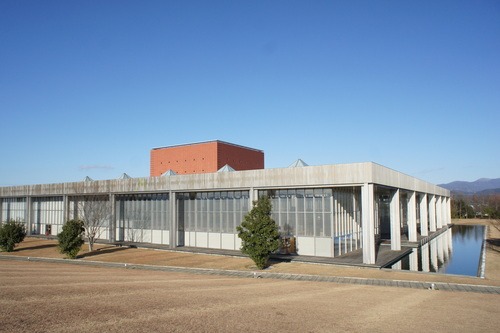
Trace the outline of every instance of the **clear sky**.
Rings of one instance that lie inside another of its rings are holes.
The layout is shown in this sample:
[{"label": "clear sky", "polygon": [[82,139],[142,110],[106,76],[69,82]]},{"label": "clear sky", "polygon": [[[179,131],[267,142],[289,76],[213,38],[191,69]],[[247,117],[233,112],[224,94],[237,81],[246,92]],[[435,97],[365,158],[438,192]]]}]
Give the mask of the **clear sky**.
[{"label": "clear sky", "polygon": [[97,180],[118,178],[124,171],[133,177],[149,176],[150,148],[217,139],[264,150],[266,168],[286,167],[298,158],[315,165],[372,161],[432,183],[500,177],[500,4],[499,0],[453,1],[164,1],[52,1],[0,0],[0,186],[78,181],[87,176]]}]

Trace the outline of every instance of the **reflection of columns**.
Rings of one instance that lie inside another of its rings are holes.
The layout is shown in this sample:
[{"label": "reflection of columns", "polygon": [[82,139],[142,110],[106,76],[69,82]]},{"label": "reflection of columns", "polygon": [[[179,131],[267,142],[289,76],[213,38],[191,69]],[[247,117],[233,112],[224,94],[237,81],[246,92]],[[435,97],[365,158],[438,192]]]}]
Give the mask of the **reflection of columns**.
[{"label": "reflection of columns", "polygon": [[420,198],[420,223],[421,227],[420,230],[422,236],[428,236],[428,209],[427,198],[427,194],[422,194]]},{"label": "reflection of columns", "polygon": [[375,249],[374,210],[374,185],[366,183],[362,187],[361,191],[362,197],[362,221],[363,251],[363,264],[375,264]]},{"label": "reflection of columns", "polygon": [[429,204],[429,229],[431,232],[435,232],[436,230],[436,197],[435,195],[431,195],[430,197]]},{"label": "reflection of columns", "polygon": [[448,244],[450,253],[451,253],[453,249],[453,245],[452,238],[453,238],[451,227],[446,234],[447,234],[448,240]]},{"label": "reflection of columns", "polygon": [[418,271],[418,252],[416,248],[414,248],[412,252],[409,255],[409,267],[410,271]]},{"label": "reflection of columns", "polygon": [[436,227],[437,229],[441,229],[442,227],[442,198],[438,196],[437,198],[436,196]]},{"label": "reflection of columns", "polygon": [[426,243],[420,248],[421,253],[422,269],[423,272],[428,272],[430,271],[429,266],[429,245],[430,244]]},{"label": "reflection of columns", "polygon": [[410,192],[409,194],[408,207],[408,237],[410,242],[417,242],[417,233],[416,212],[416,192]]},{"label": "reflection of columns", "polygon": [[448,243],[448,232],[451,232],[451,229],[449,229],[445,231],[444,234],[439,235],[438,238],[442,238],[443,240],[443,256],[444,262],[448,262],[450,259],[450,247]]},{"label": "reflection of columns", "polygon": [[390,203],[390,221],[391,243],[391,250],[397,251],[401,250],[401,235],[400,212],[400,191],[398,188],[392,196]]},{"label": "reflection of columns", "polygon": [[437,272],[438,268],[438,265],[437,242],[435,238],[429,242],[430,244],[430,258],[432,270],[433,272]]},{"label": "reflection of columns", "polygon": [[442,237],[436,237],[437,249],[438,263],[439,261],[442,265],[444,263],[444,259],[443,244]]}]

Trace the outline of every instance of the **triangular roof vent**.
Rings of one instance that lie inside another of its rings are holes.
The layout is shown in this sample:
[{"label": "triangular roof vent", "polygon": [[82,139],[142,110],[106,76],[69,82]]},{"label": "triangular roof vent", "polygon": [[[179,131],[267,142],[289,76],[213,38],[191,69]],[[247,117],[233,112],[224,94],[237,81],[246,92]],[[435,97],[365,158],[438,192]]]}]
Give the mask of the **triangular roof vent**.
[{"label": "triangular roof vent", "polygon": [[128,175],[129,174],[124,173],[117,179],[130,179],[133,178]]},{"label": "triangular roof vent", "polygon": [[233,168],[228,164],[225,165],[216,172],[233,172],[236,170]]},{"label": "triangular roof vent", "polygon": [[304,160],[298,159],[290,165],[289,164],[289,168],[304,167],[309,165],[303,161]]},{"label": "triangular roof vent", "polygon": [[88,176],[87,176],[82,180],[85,182],[89,182],[94,180]]},{"label": "triangular roof vent", "polygon": [[177,175],[177,173],[171,169],[168,170],[161,175],[162,176],[168,176]]}]

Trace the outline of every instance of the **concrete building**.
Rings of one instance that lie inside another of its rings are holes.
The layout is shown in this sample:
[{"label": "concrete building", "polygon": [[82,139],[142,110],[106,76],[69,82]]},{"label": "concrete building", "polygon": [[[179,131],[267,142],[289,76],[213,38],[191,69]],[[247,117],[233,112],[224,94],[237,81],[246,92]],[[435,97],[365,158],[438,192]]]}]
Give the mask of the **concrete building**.
[{"label": "concrete building", "polygon": [[295,238],[297,254],[305,256],[339,257],[355,251],[362,252],[363,264],[374,264],[377,256],[376,245],[381,240],[390,240],[391,250],[400,251],[402,241],[416,242],[421,238],[450,224],[450,194],[447,190],[374,163],[368,162],[351,164],[308,166],[302,163],[292,164],[296,167],[239,171],[214,172],[183,175],[172,173],[159,177],[121,179],[38,185],[0,187],[0,221],[15,219],[25,222],[29,234],[57,234],[66,220],[77,217],[79,204],[104,203],[108,208],[99,238],[113,242],[118,241],[159,244],[173,248],[185,246],[200,248],[239,250],[241,244],[236,232],[236,227],[251,208],[251,203],[261,195],[270,196],[273,206],[272,216],[279,225],[281,234]]},{"label": "concrete building", "polygon": [[155,177],[160,176],[170,170],[178,174],[195,174],[216,172],[227,164],[237,171],[245,170],[264,169],[264,151],[216,140],[212,141],[182,145],[172,146],[152,149],[150,155],[150,176]]}]

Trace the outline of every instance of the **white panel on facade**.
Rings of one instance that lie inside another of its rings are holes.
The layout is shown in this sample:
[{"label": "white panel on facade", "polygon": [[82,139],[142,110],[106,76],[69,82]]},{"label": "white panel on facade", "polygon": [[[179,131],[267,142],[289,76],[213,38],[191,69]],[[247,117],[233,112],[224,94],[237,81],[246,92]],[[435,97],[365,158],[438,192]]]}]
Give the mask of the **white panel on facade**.
[{"label": "white panel on facade", "polygon": [[237,250],[240,250],[241,248],[242,242],[240,238],[236,236],[235,237],[234,239],[235,243],[235,248],[233,249]]},{"label": "white panel on facade", "polygon": [[152,242],[152,231],[149,229],[143,229],[142,232],[142,238],[141,242],[150,243]]},{"label": "white panel on facade", "polygon": [[224,233],[221,235],[222,241],[222,249],[234,250],[235,249],[235,236],[236,238],[238,237],[234,234],[230,234]]},{"label": "white panel on facade", "polygon": [[208,248],[208,233],[204,232],[196,232],[196,247]]},{"label": "white panel on facade", "polygon": [[221,234],[219,233],[209,233],[208,236],[208,245],[207,247],[216,249],[220,249],[221,247]]},{"label": "white panel on facade", "polygon": [[152,238],[151,242],[157,244],[162,244],[162,231],[160,230],[152,230]]},{"label": "white panel on facade", "polygon": [[314,237],[297,237],[296,240],[297,254],[302,255],[309,255],[314,256],[315,254]]},{"label": "white panel on facade", "polygon": [[169,243],[170,232],[168,231],[163,230],[162,233],[162,244],[169,245],[170,241]]},{"label": "white panel on facade", "polygon": [[100,227],[97,236],[98,239],[104,239],[102,240],[109,239],[108,234],[108,228],[104,227]]},{"label": "white panel on facade", "polygon": [[188,236],[188,240],[185,244],[186,246],[190,246],[195,247],[196,245],[196,232],[185,232],[189,237]]},{"label": "white panel on facade", "polygon": [[318,256],[330,257],[334,255],[332,253],[332,249],[333,243],[332,238],[324,238],[318,237],[316,238],[315,247],[315,255]]}]

